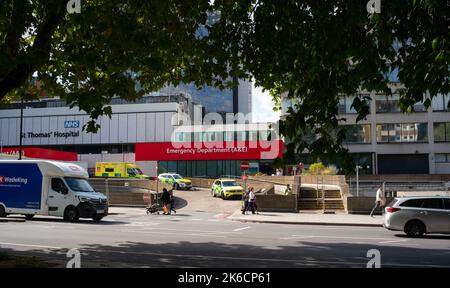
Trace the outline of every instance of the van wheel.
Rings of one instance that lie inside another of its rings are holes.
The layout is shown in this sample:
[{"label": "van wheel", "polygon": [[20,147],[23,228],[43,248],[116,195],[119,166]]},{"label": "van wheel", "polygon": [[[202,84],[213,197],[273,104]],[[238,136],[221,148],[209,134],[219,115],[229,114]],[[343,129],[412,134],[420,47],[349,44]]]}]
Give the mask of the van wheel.
[{"label": "van wheel", "polygon": [[26,214],[25,216],[26,220],[30,220],[36,215],[32,214]]},{"label": "van wheel", "polygon": [[5,209],[1,204],[0,206],[0,217],[6,217],[7,215]]},{"label": "van wheel", "polygon": [[73,222],[77,222],[79,219],[79,217],[77,209],[74,207],[67,207],[66,210],[64,214],[64,220],[66,221]]},{"label": "van wheel", "polygon": [[408,236],[413,237],[421,237],[426,231],[425,225],[420,221],[418,220],[411,220],[413,221],[409,221],[405,226],[404,231]]},{"label": "van wheel", "polygon": [[102,220],[104,218],[102,217],[98,216],[100,217],[93,217],[92,219],[96,222],[98,222]]}]

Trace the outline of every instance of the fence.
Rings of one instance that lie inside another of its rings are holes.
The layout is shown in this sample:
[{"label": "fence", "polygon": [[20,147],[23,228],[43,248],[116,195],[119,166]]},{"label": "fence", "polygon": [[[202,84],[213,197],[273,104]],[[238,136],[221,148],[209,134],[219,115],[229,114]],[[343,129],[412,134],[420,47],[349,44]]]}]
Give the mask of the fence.
[{"label": "fence", "polygon": [[378,189],[384,182],[384,190],[387,195],[392,197],[403,196],[426,195],[444,195],[448,196],[450,194],[448,182],[442,181],[392,181],[370,180],[361,180],[357,183],[354,178],[350,178],[348,183],[350,190],[350,194],[357,197],[375,197]]}]

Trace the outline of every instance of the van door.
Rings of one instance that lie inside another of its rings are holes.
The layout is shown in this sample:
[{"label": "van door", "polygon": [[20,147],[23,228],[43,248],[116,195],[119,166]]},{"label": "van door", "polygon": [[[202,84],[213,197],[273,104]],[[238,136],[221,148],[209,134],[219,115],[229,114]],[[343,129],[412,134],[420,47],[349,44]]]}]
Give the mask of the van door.
[{"label": "van door", "polygon": [[68,189],[64,182],[61,178],[51,178],[48,196],[48,206],[50,216],[64,216],[64,208],[65,210],[68,194]]}]

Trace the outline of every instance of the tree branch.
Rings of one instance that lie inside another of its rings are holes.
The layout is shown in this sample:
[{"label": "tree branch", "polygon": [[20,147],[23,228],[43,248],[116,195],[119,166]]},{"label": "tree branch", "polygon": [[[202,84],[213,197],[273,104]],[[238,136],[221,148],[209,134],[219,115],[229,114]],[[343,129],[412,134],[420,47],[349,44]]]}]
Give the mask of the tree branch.
[{"label": "tree branch", "polygon": [[[8,72],[6,76],[0,79],[0,100],[4,98],[8,92],[21,86],[39,66],[48,61],[50,54],[52,37],[55,30],[64,18],[66,10],[66,1],[58,0],[46,2],[46,11],[47,13],[41,23],[37,28],[36,37],[32,47],[28,50],[26,55],[22,55],[28,60],[17,65]],[[19,39],[23,36],[20,34]]]}]

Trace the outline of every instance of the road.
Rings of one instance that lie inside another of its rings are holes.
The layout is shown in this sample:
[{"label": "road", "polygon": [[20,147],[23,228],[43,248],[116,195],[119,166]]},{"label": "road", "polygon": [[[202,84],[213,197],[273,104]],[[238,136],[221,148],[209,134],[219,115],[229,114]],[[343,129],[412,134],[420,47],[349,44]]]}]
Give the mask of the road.
[{"label": "road", "polygon": [[[146,215],[144,209],[112,207],[109,216],[99,223],[87,220],[76,223],[66,223],[60,219],[49,217],[37,217],[33,220],[24,222],[8,222],[0,223],[0,249],[20,254],[36,255],[63,265],[67,261],[66,254],[69,249],[76,248],[80,249],[82,267],[232,267],[271,267],[365,267],[368,261],[367,252],[371,249],[379,249],[381,256],[381,267],[450,267],[450,236],[431,236],[419,239],[408,238],[397,232],[388,231],[382,228],[270,224],[258,223],[243,223],[229,220],[225,217],[231,214],[231,208],[239,207],[239,201],[229,201],[220,209],[223,200],[214,198],[202,198],[208,191],[198,191],[199,196],[176,193],[180,197],[201,199],[193,205],[187,204],[174,215]],[[197,210],[203,206],[216,207],[216,211]],[[208,205],[208,201],[214,204]]]}]

